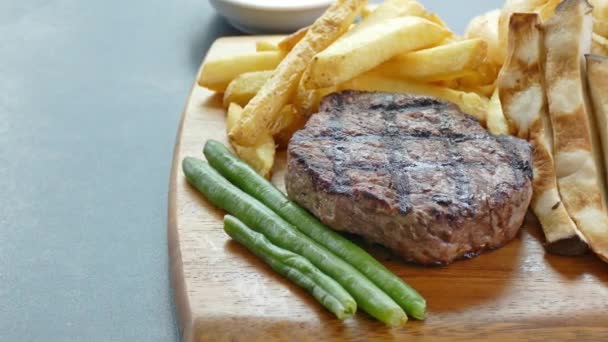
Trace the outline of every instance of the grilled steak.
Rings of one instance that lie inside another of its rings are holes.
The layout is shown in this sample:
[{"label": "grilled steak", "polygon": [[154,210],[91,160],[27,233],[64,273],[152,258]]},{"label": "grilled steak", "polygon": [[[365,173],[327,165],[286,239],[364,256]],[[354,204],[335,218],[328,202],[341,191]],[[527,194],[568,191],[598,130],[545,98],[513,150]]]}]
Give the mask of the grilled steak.
[{"label": "grilled steak", "polygon": [[409,261],[424,264],[446,264],[457,258],[474,256],[484,250],[498,248],[515,237],[522,223],[531,198],[531,149],[527,142],[510,136],[492,136],[473,118],[460,112],[454,105],[431,98],[398,94],[347,91],[330,95],[324,99],[320,109],[290,141],[288,149],[288,172],[286,176],[286,186],[289,197],[307,209],[331,228],[360,235],[372,242],[382,244]]}]

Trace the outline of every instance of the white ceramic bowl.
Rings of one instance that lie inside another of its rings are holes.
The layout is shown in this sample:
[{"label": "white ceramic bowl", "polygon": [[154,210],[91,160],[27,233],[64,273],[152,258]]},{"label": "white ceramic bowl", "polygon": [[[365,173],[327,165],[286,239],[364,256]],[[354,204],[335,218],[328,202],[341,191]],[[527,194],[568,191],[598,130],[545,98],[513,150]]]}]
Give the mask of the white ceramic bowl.
[{"label": "white ceramic bowl", "polygon": [[330,0],[209,0],[213,7],[234,26],[238,29],[245,32],[254,34],[265,33],[286,33],[293,32],[300,28],[308,25],[314,22],[329,6],[334,1]]}]

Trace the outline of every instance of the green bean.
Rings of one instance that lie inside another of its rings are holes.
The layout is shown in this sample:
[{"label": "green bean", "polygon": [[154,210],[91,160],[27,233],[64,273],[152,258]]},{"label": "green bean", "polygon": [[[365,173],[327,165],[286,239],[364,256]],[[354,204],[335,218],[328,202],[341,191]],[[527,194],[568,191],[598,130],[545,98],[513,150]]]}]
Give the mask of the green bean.
[{"label": "green bean", "polygon": [[210,202],[238,218],[248,226],[264,235],[274,244],[304,257],[326,274],[330,276],[342,286],[355,298],[357,305],[372,316],[390,326],[398,326],[403,324],[408,320],[405,312],[388,296],[355,268],[309,238],[254,198],[245,193],[229,182],[204,161],[190,157],[185,157],[182,163],[183,170],[189,183],[199,190]]},{"label": "green bean", "polygon": [[348,292],[334,280],[322,272],[303,257],[274,245],[263,235],[252,230],[234,216],[226,215],[224,219],[224,230],[235,240],[242,244],[272,267],[275,271],[291,280],[314,296],[319,302],[340,319],[351,317],[356,311],[356,302]]},{"label": "green bean", "polygon": [[290,200],[270,182],[257,174],[254,170],[229,151],[222,143],[212,140],[208,140],[204,148],[204,153],[210,165],[220,172],[223,176],[235,185],[270,208],[285,220],[295,226],[306,235],[338,256],[350,263],[386,293],[405,310],[407,314],[417,319],[424,319],[426,311],[426,302],[420,294],[394,274],[364,250],[339,234],[328,228],[306,210]]}]

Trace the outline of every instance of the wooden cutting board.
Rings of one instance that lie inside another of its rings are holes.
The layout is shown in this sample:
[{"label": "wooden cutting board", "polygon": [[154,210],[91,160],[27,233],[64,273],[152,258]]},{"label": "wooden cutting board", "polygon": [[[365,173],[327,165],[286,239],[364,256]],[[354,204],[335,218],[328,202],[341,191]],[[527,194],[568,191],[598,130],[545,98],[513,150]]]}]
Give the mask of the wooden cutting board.
[{"label": "wooden cutting board", "polygon": [[[392,339],[439,340],[517,340],[526,339],[547,341],[571,339],[585,341],[593,339],[608,341],[608,266],[590,254],[580,257],[562,257],[546,254],[542,246],[542,233],[533,216],[529,215],[518,237],[506,246],[470,260],[462,260],[445,267],[428,268],[405,264],[379,248],[366,246],[395,273],[417,289],[427,299],[429,317],[424,321],[409,321],[404,327],[389,329],[360,310],[354,318],[344,321],[337,320],[305,292],[277,275],[267,266],[225,234],[222,228],[223,212],[214,208],[195,190],[186,183],[181,168],[181,161],[186,155],[203,158],[202,149],[207,138],[226,142],[222,97],[195,84],[187,102],[177,137],[170,183],[168,230],[172,280],[184,341],[191,341],[352,340]],[[264,37],[233,37],[218,39],[209,50],[208,59],[255,50],[255,41]],[[272,182],[283,188],[285,155],[280,152]]]}]

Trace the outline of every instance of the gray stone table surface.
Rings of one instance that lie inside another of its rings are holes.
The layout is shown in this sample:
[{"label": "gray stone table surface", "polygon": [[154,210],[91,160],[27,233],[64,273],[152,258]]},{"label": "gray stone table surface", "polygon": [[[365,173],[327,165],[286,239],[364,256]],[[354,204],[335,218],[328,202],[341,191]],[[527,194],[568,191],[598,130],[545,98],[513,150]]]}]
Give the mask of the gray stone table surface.
[{"label": "gray stone table surface", "polygon": [[[23,0],[0,0],[0,341],[177,341],[179,336],[169,280],[166,231],[167,191],[175,135],[182,109],[200,63],[211,43],[218,37],[239,34],[217,15],[206,0],[141,1]],[[460,33],[473,15],[500,5],[501,1],[466,0],[456,1],[426,0],[423,4],[436,11]]]}]

